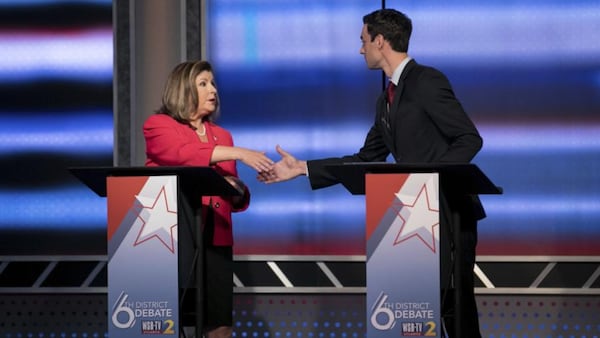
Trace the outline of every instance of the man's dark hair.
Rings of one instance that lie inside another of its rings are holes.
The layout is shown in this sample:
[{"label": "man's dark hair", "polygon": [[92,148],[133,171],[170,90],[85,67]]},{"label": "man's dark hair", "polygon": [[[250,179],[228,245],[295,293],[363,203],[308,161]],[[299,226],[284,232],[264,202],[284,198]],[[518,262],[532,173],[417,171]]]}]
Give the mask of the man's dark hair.
[{"label": "man's dark hair", "polygon": [[405,14],[393,9],[380,9],[363,16],[363,23],[367,26],[367,30],[371,38],[372,42],[377,35],[381,34],[385,40],[388,40],[393,50],[406,53],[408,50],[410,37],[412,30],[412,22]]}]

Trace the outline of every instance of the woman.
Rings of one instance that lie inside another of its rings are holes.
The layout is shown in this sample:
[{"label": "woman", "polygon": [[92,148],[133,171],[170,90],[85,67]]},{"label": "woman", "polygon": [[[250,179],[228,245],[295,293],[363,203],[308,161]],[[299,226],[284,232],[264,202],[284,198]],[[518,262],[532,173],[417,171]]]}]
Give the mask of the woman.
[{"label": "woman", "polygon": [[206,276],[204,329],[208,338],[219,337],[232,337],[232,310],[233,268],[232,249],[233,241],[231,213],[245,210],[249,204],[250,195],[248,189],[238,177],[235,160],[239,160],[259,172],[269,171],[273,162],[261,152],[234,146],[231,133],[214,123],[219,111],[219,101],[211,65],[205,61],[183,62],[175,67],[169,76],[164,90],[160,109],[145,122],[143,128],[146,145],[146,166],[211,166],[224,177],[240,192],[242,196],[230,197],[208,196],[203,197],[204,238],[209,237],[205,242],[205,276]]}]

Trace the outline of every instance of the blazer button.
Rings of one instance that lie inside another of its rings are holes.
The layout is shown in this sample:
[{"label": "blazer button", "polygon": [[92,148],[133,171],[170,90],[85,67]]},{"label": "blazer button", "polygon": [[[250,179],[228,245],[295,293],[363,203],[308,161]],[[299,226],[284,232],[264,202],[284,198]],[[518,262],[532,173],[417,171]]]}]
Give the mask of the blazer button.
[{"label": "blazer button", "polygon": [[218,202],[217,201],[214,205],[215,208],[219,208],[220,207],[220,203]]}]

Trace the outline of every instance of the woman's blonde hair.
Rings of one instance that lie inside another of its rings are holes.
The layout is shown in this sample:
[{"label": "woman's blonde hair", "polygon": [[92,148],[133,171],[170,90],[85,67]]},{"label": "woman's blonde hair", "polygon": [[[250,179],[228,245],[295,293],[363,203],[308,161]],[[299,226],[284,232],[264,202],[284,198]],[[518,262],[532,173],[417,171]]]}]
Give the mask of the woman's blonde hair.
[{"label": "woman's blonde hair", "polygon": [[[162,97],[162,105],[158,113],[166,114],[172,117],[176,120],[182,123],[189,123],[191,114],[196,111],[199,99],[195,81],[197,76],[201,73],[205,71],[213,73],[211,64],[207,61],[199,60],[197,61],[189,61],[178,64],[171,72],[167,80]],[[207,120],[213,122],[218,118],[219,112],[219,101],[217,95],[216,111],[206,117]]]}]

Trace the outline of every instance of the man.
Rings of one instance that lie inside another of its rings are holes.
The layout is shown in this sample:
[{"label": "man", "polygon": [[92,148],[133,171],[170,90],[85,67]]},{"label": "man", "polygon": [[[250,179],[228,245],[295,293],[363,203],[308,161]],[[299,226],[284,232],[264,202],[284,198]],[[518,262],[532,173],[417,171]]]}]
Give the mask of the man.
[{"label": "man", "polygon": [[[476,128],[459,103],[446,77],[440,71],[419,64],[407,54],[412,27],[411,20],[401,12],[391,9],[381,9],[364,16],[360,52],[364,56],[368,69],[381,69],[389,79],[389,88],[377,98],[374,123],[368,133],[361,149],[355,154],[341,157],[307,161],[300,161],[277,145],[277,151],[283,157],[275,166],[270,175],[259,176],[259,180],[268,183],[280,182],[306,174],[313,189],[323,188],[340,182],[326,169],[327,165],[349,162],[382,162],[391,154],[397,163],[469,163],[482,147],[482,140]],[[441,216],[451,220],[460,219],[461,241],[461,288],[462,296],[460,317],[461,338],[480,338],[478,315],[474,296],[473,273],[477,235],[477,220],[486,217],[476,195],[449,201],[452,210]],[[455,333],[451,315],[453,302],[446,298],[443,303],[444,320],[447,331],[451,336]],[[448,257],[442,256],[442,266],[448,266]]]}]

